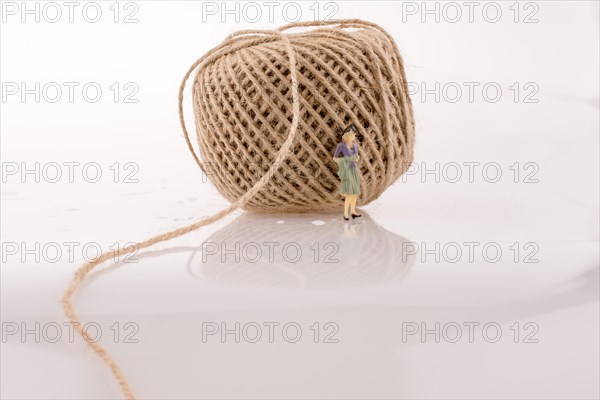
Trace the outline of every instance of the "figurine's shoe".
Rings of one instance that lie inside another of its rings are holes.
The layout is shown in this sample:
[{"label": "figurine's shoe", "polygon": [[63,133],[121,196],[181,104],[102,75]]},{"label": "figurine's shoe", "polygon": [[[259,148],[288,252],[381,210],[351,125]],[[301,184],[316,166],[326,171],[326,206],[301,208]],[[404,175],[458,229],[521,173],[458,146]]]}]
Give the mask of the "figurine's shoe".
[{"label": "figurine's shoe", "polygon": [[351,214],[353,219],[358,218],[362,216],[361,214]]},{"label": "figurine's shoe", "polygon": [[344,218],[343,216],[344,220],[348,221],[350,219],[344,216]]}]

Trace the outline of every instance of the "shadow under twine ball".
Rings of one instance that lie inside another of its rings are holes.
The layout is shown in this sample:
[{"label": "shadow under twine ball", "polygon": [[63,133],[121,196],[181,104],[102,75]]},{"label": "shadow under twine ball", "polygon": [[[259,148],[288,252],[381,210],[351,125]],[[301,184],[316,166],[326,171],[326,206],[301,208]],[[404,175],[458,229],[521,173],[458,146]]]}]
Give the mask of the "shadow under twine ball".
[{"label": "shadow under twine ball", "polygon": [[[339,209],[344,202],[338,190],[340,182],[333,156],[334,149],[341,140],[340,130],[353,123],[358,129],[357,140],[360,147],[358,166],[362,176],[358,205],[365,205],[376,199],[407,170],[413,158],[414,134],[414,119],[401,55],[392,37],[379,26],[362,20],[341,20],[315,23],[296,23],[277,29],[282,32],[291,28],[314,25],[313,30],[286,34],[296,57],[296,71],[300,117],[290,153],[269,182],[242,207],[249,211],[302,213]],[[198,70],[193,87],[193,103],[198,143],[204,172],[220,193],[231,202],[238,200],[267,172],[286,138],[293,120],[290,60],[285,41],[280,36],[253,34],[249,32],[221,45],[221,54]]]}]

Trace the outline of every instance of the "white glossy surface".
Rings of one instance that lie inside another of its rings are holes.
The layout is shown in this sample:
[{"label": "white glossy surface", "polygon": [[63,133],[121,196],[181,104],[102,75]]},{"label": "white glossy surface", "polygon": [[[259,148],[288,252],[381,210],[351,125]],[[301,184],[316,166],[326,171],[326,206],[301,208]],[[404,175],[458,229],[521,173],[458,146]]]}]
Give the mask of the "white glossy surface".
[{"label": "white glossy surface", "polygon": [[[420,101],[419,94],[413,96],[418,127],[415,163],[432,168],[435,162],[465,164],[498,162],[504,175],[498,183],[486,183],[477,168],[474,182],[435,182],[429,174],[422,183],[418,173],[396,183],[377,201],[363,210],[364,218],[345,225],[338,215],[258,216],[241,212],[211,226],[137,254],[138,263],[105,264],[92,275],[76,298],[75,308],[83,320],[103,327],[103,342],[120,365],[140,398],[599,398],[599,300],[598,163],[599,156],[598,11],[597,2],[539,2],[538,24],[515,24],[506,19],[497,24],[399,22],[400,2],[340,2],[337,18],[359,17],[382,24],[397,40],[406,60],[410,82],[498,82],[506,93],[498,103]],[[199,23],[200,3],[140,2],[139,24],[3,24],[1,28],[1,81],[98,81],[106,88],[114,82],[137,82],[139,104],[60,102],[55,104],[12,101],[2,102],[2,162],[98,162],[108,178],[97,184],[6,181],[2,186],[2,243],[96,242],[105,250],[114,243],[138,240],[189,223],[227,205],[208,183],[203,183],[180,135],[175,101],[179,81],[189,64],[235,29],[282,25],[281,17],[272,24]],[[1,398],[120,398],[119,388],[104,365],[78,338],[70,343],[66,326],[59,343],[9,336],[1,343]],[[9,324],[64,323],[59,299],[83,257],[79,245],[71,262],[66,251],[55,264],[5,255],[1,271],[1,317],[4,331]],[[202,342],[203,322],[299,324],[304,336],[295,344],[276,334],[274,342],[221,341],[212,335]],[[280,254],[255,262],[221,262],[216,255],[202,262],[202,243],[263,243],[267,241],[298,244],[304,255],[298,263],[286,260]],[[471,344],[466,329],[458,343],[402,335],[411,322],[428,325],[479,323]],[[442,247],[456,242],[465,253],[457,263],[420,252],[410,257],[408,243],[434,248],[436,241]],[[535,104],[511,101],[513,82],[534,82],[540,87]],[[111,183],[113,162],[138,164],[137,183]],[[536,163],[538,183],[513,183],[513,163]],[[114,342],[110,325],[136,323],[138,343]],[[487,323],[498,324],[504,333],[498,343],[487,343],[479,328]],[[488,242],[503,249],[496,263],[485,260],[480,248]],[[323,343],[326,322],[337,323],[336,343]],[[525,343],[526,323],[535,323],[537,343]],[[334,244],[336,262],[324,263],[328,242]],[[479,242],[471,263],[464,242]],[[310,325],[320,322],[319,343],[314,343]],[[321,248],[317,264],[312,260],[315,241]],[[516,263],[511,247],[516,241],[521,249]],[[538,263],[523,262],[532,248]],[[514,342],[514,323],[519,323],[519,343]]]}]

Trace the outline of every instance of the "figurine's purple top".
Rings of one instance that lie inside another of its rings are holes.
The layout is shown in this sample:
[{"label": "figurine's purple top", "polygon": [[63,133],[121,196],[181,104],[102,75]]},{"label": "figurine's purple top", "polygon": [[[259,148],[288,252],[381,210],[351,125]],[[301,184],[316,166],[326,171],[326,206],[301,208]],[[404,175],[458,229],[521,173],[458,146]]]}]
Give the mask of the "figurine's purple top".
[{"label": "figurine's purple top", "polygon": [[[353,156],[358,154],[358,145],[355,141],[351,149],[348,147],[345,142],[340,142],[337,146],[334,153],[334,157],[336,158],[341,156],[346,157],[348,157]],[[355,161],[351,161],[351,168],[355,168],[356,166]]]}]

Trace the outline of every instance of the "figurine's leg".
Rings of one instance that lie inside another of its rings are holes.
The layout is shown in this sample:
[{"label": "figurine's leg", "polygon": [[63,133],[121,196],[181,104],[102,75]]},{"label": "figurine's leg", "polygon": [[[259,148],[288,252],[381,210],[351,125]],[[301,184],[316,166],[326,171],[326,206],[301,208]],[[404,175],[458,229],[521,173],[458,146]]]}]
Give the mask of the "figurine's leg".
[{"label": "figurine's leg", "polygon": [[357,195],[352,195],[351,198],[351,212],[352,214],[356,214],[356,209]]},{"label": "figurine's leg", "polygon": [[349,211],[351,204],[351,195],[345,195],[344,208],[344,216],[347,220],[349,217]]},{"label": "figurine's leg", "polygon": [[353,220],[355,218],[361,217],[362,215],[357,213],[356,210],[356,204],[358,195],[353,195],[352,198],[352,203],[351,212]]}]

